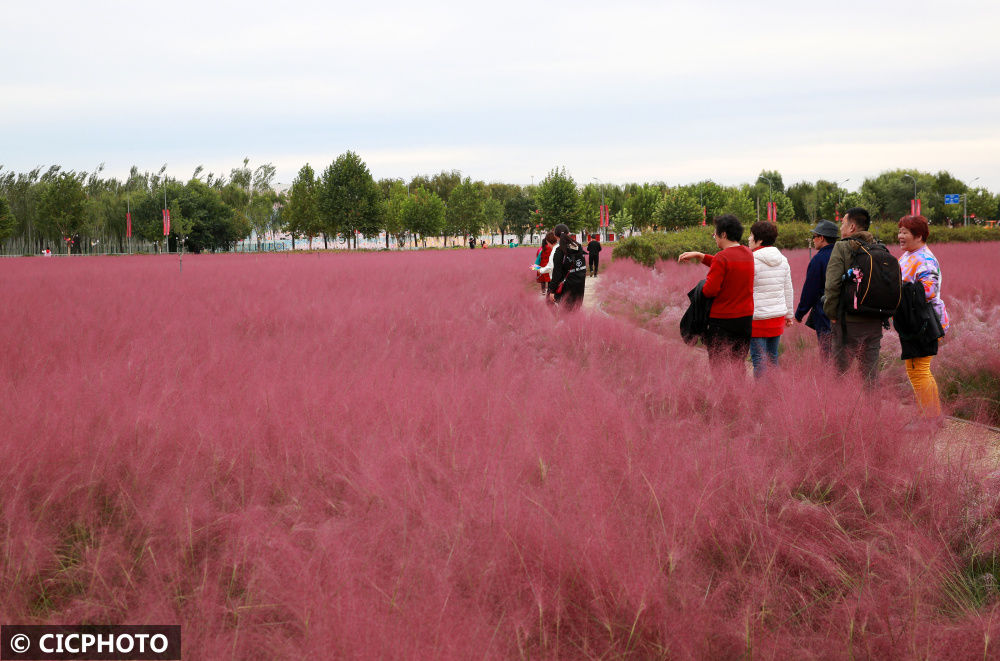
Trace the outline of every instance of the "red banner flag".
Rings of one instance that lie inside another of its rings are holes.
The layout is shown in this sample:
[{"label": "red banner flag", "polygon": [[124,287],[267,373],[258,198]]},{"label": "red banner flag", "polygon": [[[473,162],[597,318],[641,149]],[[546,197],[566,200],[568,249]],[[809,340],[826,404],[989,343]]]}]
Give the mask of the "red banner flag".
[{"label": "red banner flag", "polygon": [[911,210],[910,215],[921,215],[921,201],[918,197],[914,199],[911,199]]},{"label": "red banner flag", "polygon": [[132,223],[131,216],[130,212],[127,212],[126,217],[127,222],[126,231],[126,237],[129,238],[132,236]]},{"label": "red banner flag", "polygon": [[170,215],[168,209],[163,209],[163,235],[168,236],[170,232]]},{"label": "red banner flag", "polygon": [[921,199],[917,198],[915,201],[915,214],[913,215],[921,215]]},{"label": "red banner flag", "polygon": [[702,214],[703,218],[702,221],[702,226],[706,226],[707,214],[707,207],[703,205],[702,210]]}]

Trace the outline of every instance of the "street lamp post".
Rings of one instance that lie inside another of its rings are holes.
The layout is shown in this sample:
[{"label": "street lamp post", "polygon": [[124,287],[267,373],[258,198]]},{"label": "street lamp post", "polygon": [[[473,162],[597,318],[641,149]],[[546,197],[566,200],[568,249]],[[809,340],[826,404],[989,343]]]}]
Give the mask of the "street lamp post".
[{"label": "street lamp post", "polygon": [[913,182],[914,189],[913,200],[911,207],[911,213],[916,211],[917,187],[917,183],[916,179],[912,176],[908,174],[903,174],[902,177],[905,178],[910,178]]},{"label": "street lamp post", "polygon": [[[605,201],[604,196],[604,188],[603,183],[597,177],[592,177],[593,180],[599,184],[601,192],[601,212],[600,216],[603,217],[603,213]],[[599,220],[599,234],[600,230],[601,224]],[[607,235],[605,231],[605,241]]]},{"label": "street lamp post", "polygon": [[[963,195],[963,206],[964,226],[968,225],[967,199],[968,192],[966,191]],[[979,176],[970,181],[970,184],[978,180]]]},{"label": "street lamp post", "polygon": [[839,207],[842,203],[844,194],[844,191],[840,189],[841,184],[847,183],[851,179],[847,178],[846,179],[837,183],[837,187],[839,191],[839,197],[837,213],[837,220],[839,220]]},{"label": "street lamp post", "polygon": [[[768,198],[769,210],[772,203],[773,194],[772,193],[773,185],[771,179],[762,175],[757,180],[763,179],[768,182],[769,186],[769,200]],[[758,221],[759,219],[759,201],[758,203]]]}]

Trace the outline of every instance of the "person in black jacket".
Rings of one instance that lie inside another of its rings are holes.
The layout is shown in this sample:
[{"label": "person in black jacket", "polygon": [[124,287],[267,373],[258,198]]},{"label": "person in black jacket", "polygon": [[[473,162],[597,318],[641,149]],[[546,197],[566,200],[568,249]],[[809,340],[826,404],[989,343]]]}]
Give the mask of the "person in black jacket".
[{"label": "person in black jacket", "polygon": [[589,275],[595,278],[598,274],[599,262],[599,254],[602,248],[598,235],[593,235],[587,246],[587,252],[589,256]]},{"label": "person in black jacket", "polygon": [[[582,303],[584,294],[587,268],[585,254],[582,247],[566,231],[561,234],[560,242],[552,254],[553,272],[547,296],[554,302],[569,310],[575,309]],[[558,227],[553,231],[559,235]]]},{"label": "person in black jacket", "polygon": [[815,330],[821,355],[825,360],[832,356],[832,333],[831,324],[823,309],[822,297],[824,293],[826,272],[833,247],[839,236],[839,230],[836,224],[828,220],[821,220],[812,231],[812,242],[817,251],[808,264],[806,278],[795,314],[796,321],[802,323],[804,316],[806,326]]}]

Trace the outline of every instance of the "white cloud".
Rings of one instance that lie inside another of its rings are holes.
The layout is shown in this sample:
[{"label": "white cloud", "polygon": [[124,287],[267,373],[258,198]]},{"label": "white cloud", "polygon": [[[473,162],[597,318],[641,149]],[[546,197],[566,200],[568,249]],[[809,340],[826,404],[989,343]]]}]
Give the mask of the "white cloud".
[{"label": "white cloud", "polygon": [[359,151],[376,168],[401,176],[459,167],[474,176],[525,182],[558,164],[613,180],[657,178],[744,180],[763,167],[778,167],[807,176],[864,176],[885,167],[970,170],[1000,190],[1000,171],[984,155],[997,138],[999,58],[992,44],[1000,9],[992,3],[958,0],[946,6],[924,0],[867,3],[857,0],[825,5],[778,0],[765,7],[743,2],[516,2],[505,5],[450,2],[357,4],[342,2],[175,2],[168,6],[100,0],[93,2],[18,3],[8,8],[0,33],[0,58],[10,63],[0,84],[0,121],[5,127],[0,164],[23,170],[46,158],[78,169],[105,160],[111,171],[124,171],[133,163],[218,163],[226,171],[248,154],[277,163],[287,179],[307,160],[324,164],[348,147]]}]

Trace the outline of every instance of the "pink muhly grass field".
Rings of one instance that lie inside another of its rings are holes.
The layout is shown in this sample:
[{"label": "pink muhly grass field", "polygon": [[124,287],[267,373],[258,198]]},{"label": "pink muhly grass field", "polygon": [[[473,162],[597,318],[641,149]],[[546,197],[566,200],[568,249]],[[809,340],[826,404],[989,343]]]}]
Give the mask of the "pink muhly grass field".
[{"label": "pink muhly grass field", "polygon": [[[530,270],[534,248],[385,254],[188,256],[181,275],[173,257],[0,260],[0,386],[2,557],[0,564],[0,622],[182,624],[185,658],[834,658],[994,658],[1000,627],[996,602],[980,580],[997,552],[998,484],[982,470],[974,447],[939,454],[930,435],[906,426],[914,412],[904,392],[870,400],[853,379],[832,379],[803,347],[791,368],[755,386],[740,369],[713,377],[701,352],[617,318],[586,312],[560,316],[542,304]],[[619,260],[600,277],[611,306],[628,290],[673,315],[681,297],[703,273],[664,263],[656,273]],[[941,249],[946,294],[963,278]]]}]

